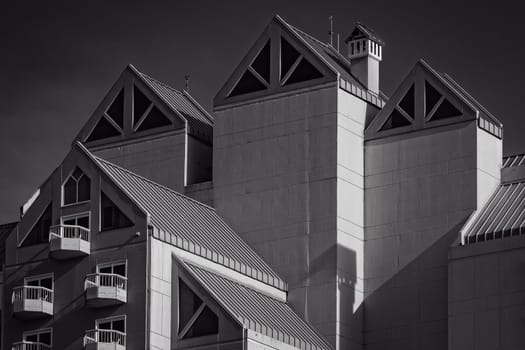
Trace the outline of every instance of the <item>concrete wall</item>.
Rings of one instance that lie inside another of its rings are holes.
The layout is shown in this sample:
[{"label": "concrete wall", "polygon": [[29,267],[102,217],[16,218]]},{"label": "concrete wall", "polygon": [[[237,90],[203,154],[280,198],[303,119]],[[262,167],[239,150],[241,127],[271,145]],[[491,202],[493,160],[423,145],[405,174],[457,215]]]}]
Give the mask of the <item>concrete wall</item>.
[{"label": "concrete wall", "polygon": [[215,206],[214,205],[213,196],[214,198],[213,191],[213,183],[211,181],[205,182],[185,186],[185,195],[194,199],[211,207]]},{"label": "concrete wall", "polygon": [[499,180],[496,169],[501,160],[501,141],[478,129],[474,121],[446,126],[366,142],[365,153],[365,304],[366,308],[365,329],[365,340],[367,349],[444,349],[447,345],[447,255],[449,245],[458,238],[458,232],[466,218],[481,204],[485,202]]},{"label": "concrete wall", "polygon": [[184,187],[186,183],[186,139],[185,130],[182,129],[177,131],[162,135],[155,135],[137,140],[131,140],[124,143],[107,146],[103,148],[92,150],[94,154],[115,164],[119,165],[151,180],[180,192],[184,194]]},{"label": "concrete wall", "polygon": [[367,109],[366,103],[334,87],[327,87],[215,111],[213,180],[214,190],[214,204],[219,214],[289,283],[289,300],[294,309],[316,328],[337,348],[346,349],[352,344],[360,344],[360,317],[355,316],[362,300],[363,198],[363,131]]},{"label": "concrete wall", "polygon": [[[146,273],[146,217],[137,209],[99,173],[90,161],[74,151],[68,155],[63,163],[41,187],[40,195],[22,218],[19,227],[7,238],[6,261],[4,275],[3,318],[2,322],[4,327],[2,342],[3,348],[9,349],[13,342],[21,341],[23,332],[48,327],[53,327],[53,349],[81,349],[84,331],[95,328],[95,320],[112,316],[126,315],[126,321],[128,349],[143,349],[145,342],[146,313],[145,309],[146,293],[145,277]],[[48,257],[49,251],[47,242],[30,246],[17,248],[19,237],[24,237],[46,206],[49,200],[53,200],[53,224],[59,224],[61,215],[87,211],[91,212],[91,254],[86,257],[59,261]],[[127,261],[128,281],[127,303],[120,306],[93,309],[86,306],[84,292],[84,281],[86,274],[96,272],[96,264],[122,260]],[[24,277],[46,274],[52,272],[54,276],[54,315],[33,321],[19,320],[13,317],[11,300],[12,288],[23,285]],[[77,164],[91,178],[91,200],[87,203],[60,207],[61,183]],[[99,232],[99,197],[100,189],[135,223],[132,227]],[[135,232],[141,232],[141,236],[136,236]]]},{"label": "concrete wall", "polygon": [[[242,343],[243,335],[240,326],[228,316],[223,313],[218,305],[212,301],[205,299],[206,293],[188,274],[181,270],[174,257],[181,249],[151,237],[150,242],[150,261],[151,265],[150,286],[150,349],[166,350],[193,347],[205,349],[242,349]],[[179,275],[183,275],[187,283],[195,292],[199,292],[207,306],[219,317],[219,334],[215,336],[209,336],[193,339],[185,340],[181,343],[177,340],[178,324],[177,313],[178,307],[176,303],[178,299],[177,288],[177,282]],[[205,260],[196,256],[197,260]],[[185,255],[191,254],[184,251]]]},{"label": "concrete wall", "polygon": [[502,239],[455,247],[450,250],[448,298],[448,329],[449,335],[448,350],[454,350],[500,350],[521,349],[525,348],[525,283],[523,266],[525,266],[525,237],[507,237]]}]

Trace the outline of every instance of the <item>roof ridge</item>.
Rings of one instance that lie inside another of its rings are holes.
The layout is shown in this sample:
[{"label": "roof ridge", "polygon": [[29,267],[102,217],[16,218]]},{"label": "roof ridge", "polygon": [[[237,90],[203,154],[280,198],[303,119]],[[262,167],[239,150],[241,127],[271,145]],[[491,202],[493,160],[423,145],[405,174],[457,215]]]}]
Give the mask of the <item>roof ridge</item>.
[{"label": "roof ridge", "polygon": [[120,166],[101,158],[97,156],[93,155],[97,161],[100,161],[128,173],[129,174],[145,181],[153,185],[171,193],[178,196],[183,198],[210,210],[216,212],[215,208],[214,208],[196,200],[183,194],[161,184],[157,183],[152,180],[140,175],[135,173],[130,170]]},{"label": "roof ridge", "polygon": [[139,72],[143,77],[151,80],[158,84],[175,92],[181,95],[183,95],[184,94],[180,91],[163,82],[159,81],[159,80],[154,78],[149,75],[139,71]]}]

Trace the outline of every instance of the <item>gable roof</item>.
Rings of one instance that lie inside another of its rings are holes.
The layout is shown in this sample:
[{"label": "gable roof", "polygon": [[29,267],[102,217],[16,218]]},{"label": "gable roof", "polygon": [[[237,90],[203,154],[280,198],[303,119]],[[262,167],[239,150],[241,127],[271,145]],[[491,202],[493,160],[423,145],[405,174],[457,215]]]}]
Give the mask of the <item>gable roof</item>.
[{"label": "gable roof", "polygon": [[210,295],[241,323],[246,328],[258,332],[275,339],[301,349],[322,350],[327,350],[332,348],[310,325],[295,313],[287,303],[273,298],[208,270],[202,267],[198,267],[187,262],[182,262],[185,268],[207,291]]},{"label": "gable roof", "polygon": [[188,123],[190,133],[198,134],[198,136],[210,137],[213,131],[214,120],[212,116],[199,104],[191,96],[187,91],[179,91],[137,70],[131,63],[129,66],[172,110],[182,116]]},{"label": "gable roof", "polygon": [[354,29],[350,35],[349,35],[345,41],[345,43],[352,40],[358,36],[358,33],[375,42],[382,46],[385,46],[385,41],[378,36],[373,29],[360,22],[357,22]]},{"label": "gable roof", "polygon": [[525,234],[525,180],[513,183],[501,184],[485,205],[468,220],[461,231],[462,241],[466,244],[470,244],[489,240],[500,239],[512,236]]},{"label": "gable roof", "polygon": [[99,166],[137,206],[143,210],[149,217],[149,223],[154,228],[153,233],[154,237],[163,241],[232,269],[267,284],[283,290],[287,288],[286,284],[251,247],[236,234],[217,213],[214,208],[208,206],[134,173],[93,155],[82,144],[77,143],[78,147]]},{"label": "gable roof", "polygon": [[[244,101],[248,101],[268,95],[292,91],[311,86],[317,86],[334,82],[344,90],[357,97],[380,108],[384,105],[385,96],[368,91],[364,86],[351,72],[350,63],[346,57],[331,46],[321,41],[288,23],[278,15],[275,15],[251,48],[231,74],[215,97],[214,102],[215,107]],[[291,41],[299,53],[321,73],[322,77],[306,80],[291,86],[284,84],[279,76],[280,68],[278,60],[281,56],[278,44],[282,37]],[[264,83],[265,87],[233,96],[231,94],[246,72],[252,69],[251,65],[257,58],[263,47],[267,44],[269,39],[278,43],[271,46],[270,64],[275,68],[270,69],[270,81]]]},{"label": "gable roof", "polygon": [[[414,131],[420,129],[430,128],[470,120],[476,120],[479,127],[497,137],[502,138],[502,125],[500,121],[469,94],[447,74],[438,72],[421,58],[398,86],[388,102],[369,124],[365,131],[365,138],[371,139]],[[404,125],[393,128],[384,129],[383,127],[392,117],[394,113],[407,114],[399,109],[400,105],[407,96],[410,89],[414,88],[419,91],[416,98],[424,100],[427,83],[437,92],[440,97],[430,112],[426,111],[424,102],[414,104],[415,115],[406,116],[407,121]],[[447,102],[452,108],[456,108],[457,115],[434,119],[433,114],[443,102]]]}]

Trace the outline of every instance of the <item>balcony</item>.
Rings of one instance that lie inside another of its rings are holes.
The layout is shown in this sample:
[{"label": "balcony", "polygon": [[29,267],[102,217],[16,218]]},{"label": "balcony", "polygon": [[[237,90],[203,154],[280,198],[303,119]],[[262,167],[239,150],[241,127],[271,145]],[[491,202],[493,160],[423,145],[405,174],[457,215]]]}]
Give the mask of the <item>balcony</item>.
[{"label": "balcony", "polygon": [[22,342],[13,343],[11,349],[12,350],[52,350],[51,346],[48,345],[44,343],[39,342],[21,341]]},{"label": "balcony", "polygon": [[95,329],[86,331],[84,337],[84,348],[87,350],[126,350],[126,334],[122,332],[115,330],[111,330]]},{"label": "balcony", "polygon": [[94,273],[92,274],[88,274],[85,279],[85,284],[86,300],[89,307],[103,307],[117,305],[127,302],[127,278],[118,274],[110,273]]},{"label": "balcony", "polygon": [[[53,315],[53,290],[39,286],[21,286],[13,289],[12,296],[13,312],[16,317],[24,319],[39,318]],[[28,347],[22,349],[32,349],[34,348]]]},{"label": "balcony", "polygon": [[90,231],[82,226],[70,225],[56,225],[50,227],[49,242],[49,250],[52,257],[56,259],[68,259],[86,256],[90,254]]}]

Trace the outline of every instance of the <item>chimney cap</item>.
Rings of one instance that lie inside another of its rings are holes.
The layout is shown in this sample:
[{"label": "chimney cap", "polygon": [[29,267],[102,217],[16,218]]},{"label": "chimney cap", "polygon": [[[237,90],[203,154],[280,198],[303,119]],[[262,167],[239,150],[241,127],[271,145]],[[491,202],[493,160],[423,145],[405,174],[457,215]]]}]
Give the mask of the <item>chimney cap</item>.
[{"label": "chimney cap", "polygon": [[366,38],[377,43],[378,44],[382,46],[385,46],[385,42],[376,34],[374,30],[362,23],[358,21],[355,25],[355,28],[345,41],[345,43],[349,43],[348,42],[353,40],[362,38]]}]

